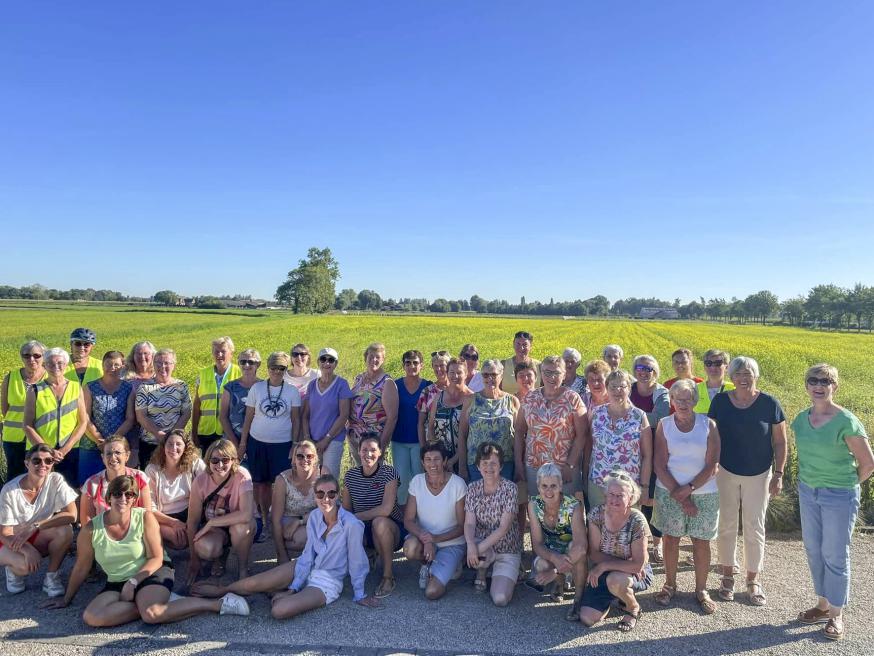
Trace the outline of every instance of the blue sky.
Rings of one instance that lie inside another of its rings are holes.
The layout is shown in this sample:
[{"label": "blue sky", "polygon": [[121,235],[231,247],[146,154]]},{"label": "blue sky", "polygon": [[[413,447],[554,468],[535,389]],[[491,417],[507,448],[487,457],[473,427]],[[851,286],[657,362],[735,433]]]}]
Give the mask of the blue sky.
[{"label": "blue sky", "polygon": [[0,284],[109,288],[144,296],[166,287],[186,294],[245,293],[268,297],[310,246],[330,247],[342,266],[339,287],[370,288],[388,296],[572,299],[592,296],[741,297],[766,287],[785,299],[821,282],[874,283],[870,245],[874,236],[874,86],[872,81],[874,3],[430,2],[7,3],[0,23],[0,217],[7,243],[0,264]]}]

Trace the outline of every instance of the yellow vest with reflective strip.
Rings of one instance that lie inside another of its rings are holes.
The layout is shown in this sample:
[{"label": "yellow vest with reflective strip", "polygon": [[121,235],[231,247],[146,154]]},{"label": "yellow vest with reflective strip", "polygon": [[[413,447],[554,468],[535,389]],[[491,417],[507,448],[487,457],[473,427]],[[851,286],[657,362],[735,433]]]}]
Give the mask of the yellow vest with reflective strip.
[{"label": "yellow vest with reflective strip", "polygon": [[200,417],[198,427],[198,435],[221,435],[223,431],[219,419],[218,412],[220,405],[221,397],[225,384],[242,376],[242,372],[237,364],[231,364],[223,377],[221,386],[217,387],[215,378],[216,374],[214,366],[209,366],[200,370],[197,392],[200,402]]},{"label": "yellow vest with reflective strip", "polygon": [[[101,360],[89,356],[84,378],[81,383],[83,385],[99,379],[103,376],[103,369]],[[65,372],[65,378],[74,382],[79,383],[79,378],[74,365],[71,361]]]},{"label": "yellow vest with reflective strip", "polygon": [[[697,384],[699,399],[697,403],[693,409],[695,413],[704,414],[708,414],[711,402],[706,381]],[[735,389],[735,386],[732,382],[724,382],[719,391],[721,392]]]},{"label": "yellow vest with reflective strip", "polygon": [[57,448],[64,445],[78,426],[78,404],[81,387],[78,381],[69,381],[60,402],[55,396],[50,386],[44,382],[39,383],[36,388],[36,399],[34,425],[35,430],[50,447]]},{"label": "yellow vest with reflective strip", "polygon": [[23,427],[24,409],[26,398],[27,386],[21,376],[20,369],[14,369],[9,372],[7,389],[8,411],[4,417],[3,442],[18,443],[24,442],[25,436]]}]

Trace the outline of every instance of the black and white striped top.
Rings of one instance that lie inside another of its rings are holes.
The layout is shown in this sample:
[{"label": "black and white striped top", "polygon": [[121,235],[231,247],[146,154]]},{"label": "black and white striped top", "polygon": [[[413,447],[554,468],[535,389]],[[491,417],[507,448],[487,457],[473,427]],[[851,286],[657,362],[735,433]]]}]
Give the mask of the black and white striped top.
[{"label": "black and white striped top", "polygon": [[[395,468],[383,462],[371,476],[365,475],[361,466],[348,470],[344,478],[344,485],[349,492],[352,502],[352,513],[358,513],[367,511],[379,506],[383,501],[383,497],[386,485],[395,479],[400,485],[400,478]],[[390,515],[398,523],[404,520],[396,499]]]}]

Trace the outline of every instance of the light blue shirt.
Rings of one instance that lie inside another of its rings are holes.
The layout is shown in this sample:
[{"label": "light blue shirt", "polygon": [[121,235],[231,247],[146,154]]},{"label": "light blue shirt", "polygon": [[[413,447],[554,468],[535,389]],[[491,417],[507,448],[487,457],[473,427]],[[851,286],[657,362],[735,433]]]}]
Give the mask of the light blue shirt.
[{"label": "light blue shirt", "polygon": [[312,569],[323,570],[342,584],[348,570],[353,588],[353,600],[358,601],[366,597],[364,586],[365,580],[369,572],[369,564],[363,544],[364,524],[353,514],[339,506],[337,523],[333,526],[327,536],[323,539],[327,526],[322,512],[318,509],[310,513],[307,523],[307,540],[303,551],[295,565],[295,577],[289,588],[296,591],[303,589]]}]

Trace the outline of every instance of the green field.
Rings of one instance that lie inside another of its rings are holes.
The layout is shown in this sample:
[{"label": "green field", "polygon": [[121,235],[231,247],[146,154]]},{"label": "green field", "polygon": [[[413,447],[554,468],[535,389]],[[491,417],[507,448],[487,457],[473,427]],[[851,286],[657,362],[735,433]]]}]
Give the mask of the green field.
[{"label": "green field", "polygon": [[[290,351],[292,344],[303,341],[313,351],[331,345],[341,355],[338,373],[350,379],[363,368],[363,350],[369,342],[381,341],[387,346],[387,371],[400,377],[402,351],[415,348],[426,354],[443,348],[456,353],[465,342],[476,343],[483,358],[505,358],[512,354],[512,335],[521,328],[535,334],[533,357],[541,358],[572,346],[581,351],[584,361],[599,356],[602,345],[616,342],[624,347],[628,365],[632,356],[649,352],[662,364],[662,379],[670,377],[670,354],[677,346],[689,347],[698,357],[709,348],[719,347],[734,355],[749,355],[759,362],[762,374],[759,387],[779,398],[790,420],[807,405],[802,376],[809,365],[824,360],[838,367],[842,378],[837,401],[857,414],[869,429],[874,425],[874,387],[869,374],[874,366],[874,336],[819,332],[802,329],[696,322],[650,322],[481,317],[379,316],[365,315],[297,316],[285,313],[253,313],[178,311],[165,312],[134,308],[87,308],[63,306],[0,310],[0,371],[19,365],[18,348],[27,339],[38,339],[49,346],[67,346],[70,329],[80,326],[91,327],[98,335],[95,357],[112,348],[127,353],[133,343],[146,338],[159,347],[172,347],[178,354],[177,376],[192,384],[197,369],[210,363],[210,341],[216,337],[230,334],[239,350],[256,347],[265,359],[272,350]],[[865,507],[869,522],[874,522],[874,495],[868,485]],[[696,373],[704,374],[699,361]]]}]

